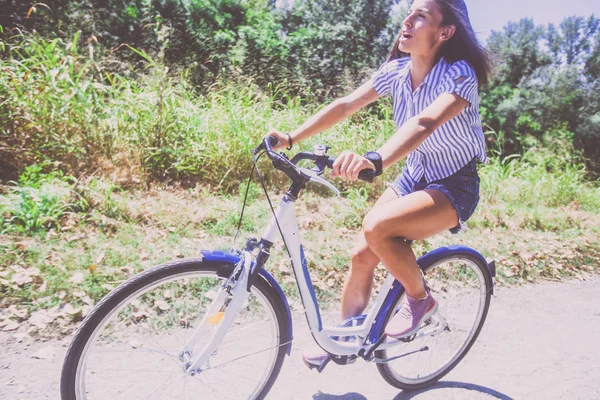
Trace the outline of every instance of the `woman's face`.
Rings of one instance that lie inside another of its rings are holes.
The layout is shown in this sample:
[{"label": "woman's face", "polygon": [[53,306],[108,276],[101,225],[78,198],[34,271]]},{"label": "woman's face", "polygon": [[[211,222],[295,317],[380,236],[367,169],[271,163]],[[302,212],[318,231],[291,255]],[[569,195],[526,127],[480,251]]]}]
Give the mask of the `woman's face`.
[{"label": "woman's face", "polygon": [[443,17],[435,0],[415,0],[412,5],[407,16],[404,21],[399,42],[399,50],[412,55],[426,55],[432,52],[436,52],[446,40],[449,33],[447,27],[442,26]]}]

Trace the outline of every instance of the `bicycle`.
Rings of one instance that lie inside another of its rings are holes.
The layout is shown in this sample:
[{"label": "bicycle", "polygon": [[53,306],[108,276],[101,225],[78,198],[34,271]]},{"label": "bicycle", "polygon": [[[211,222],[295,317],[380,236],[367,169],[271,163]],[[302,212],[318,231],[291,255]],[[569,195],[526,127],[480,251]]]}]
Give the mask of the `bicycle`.
[{"label": "bicycle", "polygon": [[[316,342],[332,355],[331,360],[342,365],[354,362],[359,358],[375,363],[384,380],[398,388],[412,390],[431,385],[452,370],[471,348],[485,321],[493,291],[494,265],[472,248],[455,246],[439,248],[420,257],[418,262],[428,285],[439,303],[439,311],[423,323],[419,331],[411,337],[398,340],[384,336],[384,327],[397,310],[404,295],[403,287],[389,273],[367,314],[352,318],[337,326],[324,326],[310,276],[293,207],[301,192],[308,182],[321,183],[338,194],[338,190],[321,176],[327,167],[331,168],[334,159],[327,156],[327,146],[315,146],[312,152],[300,152],[290,160],[284,154],[273,152],[271,140],[265,139],[253,152],[255,165],[260,154],[267,154],[276,169],[285,173],[292,181],[276,212],[268,200],[274,215],[261,240],[249,238],[243,250],[219,251],[202,251],[200,258],[177,260],[148,270],[124,282],[105,297],[84,320],[72,341],[65,357],[61,379],[61,395],[63,399],[168,398],[185,398],[189,392],[209,398],[265,398],[277,378],[286,354],[290,356],[292,339],[292,318],[287,300],[280,286],[265,268],[273,244],[280,233],[288,251],[309,327]],[[360,179],[372,181],[374,171],[361,171]],[[314,168],[302,168],[297,165],[304,160],[312,161]]]}]

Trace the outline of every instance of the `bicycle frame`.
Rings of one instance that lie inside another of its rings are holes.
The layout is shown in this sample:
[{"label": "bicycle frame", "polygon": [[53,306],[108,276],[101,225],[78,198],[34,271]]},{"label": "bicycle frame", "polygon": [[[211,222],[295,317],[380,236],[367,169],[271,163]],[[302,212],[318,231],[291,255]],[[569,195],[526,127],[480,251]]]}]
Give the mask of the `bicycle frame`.
[{"label": "bicycle frame", "polygon": [[[355,327],[323,327],[319,308],[303,248],[294,209],[294,200],[285,194],[279,205],[276,215],[285,242],[290,253],[292,265],[296,278],[301,298],[305,309],[305,313],[310,330],[317,343],[325,350],[334,355],[345,356],[357,355],[363,349],[369,348],[381,337],[382,322],[390,307],[392,302],[403,288],[399,282],[395,280],[391,274],[387,276],[374,303],[367,314],[363,324]],[[263,235],[263,239],[273,243],[279,235],[279,230],[274,218]],[[331,336],[357,336],[363,339],[357,344],[344,342],[332,339]]]}]

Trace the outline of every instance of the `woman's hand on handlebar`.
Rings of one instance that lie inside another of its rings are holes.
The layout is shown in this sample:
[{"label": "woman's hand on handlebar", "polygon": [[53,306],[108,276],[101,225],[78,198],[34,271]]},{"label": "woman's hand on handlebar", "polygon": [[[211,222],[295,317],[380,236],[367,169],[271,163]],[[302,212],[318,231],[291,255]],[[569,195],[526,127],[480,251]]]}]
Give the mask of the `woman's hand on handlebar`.
[{"label": "woman's hand on handlebar", "polygon": [[333,170],[331,174],[332,178],[340,177],[345,180],[352,181],[357,180],[360,172],[365,169],[371,169],[375,172],[375,166],[368,160],[364,157],[349,151],[343,151],[336,159],[333,165]]},{"label": "woman's hand on handlebar", "polygon": [[275,137],[277,140],[277,144],[272,146],[273,150],[277,150],[289,147],[289,142],[288,135],[286,134],[273,129],[272,128],[266,136],[265,134],[265,138],[267,136]]}]

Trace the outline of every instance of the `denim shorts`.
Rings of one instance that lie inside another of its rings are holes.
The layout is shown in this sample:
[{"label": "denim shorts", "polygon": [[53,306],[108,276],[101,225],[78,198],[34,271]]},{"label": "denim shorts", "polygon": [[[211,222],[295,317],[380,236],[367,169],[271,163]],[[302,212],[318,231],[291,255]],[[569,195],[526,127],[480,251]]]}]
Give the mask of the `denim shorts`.
[{"label": "denim shorts", "polygon": [[389,186],[395,191],[398,196],[403,196],[420,190],[429,189],[435,189],[445,194],[448,198],[457,212],[459,219],[459,225],[449,230],[454,234],[459,233],[464,226],[465,222],[469,219],[474,212],[479,201],[479,193],[480,179],[477,172],[476,160],[474,159],[451,176],[435,181],[427,183],[424,178],[418,182],[413,179],[406,169]]}]

